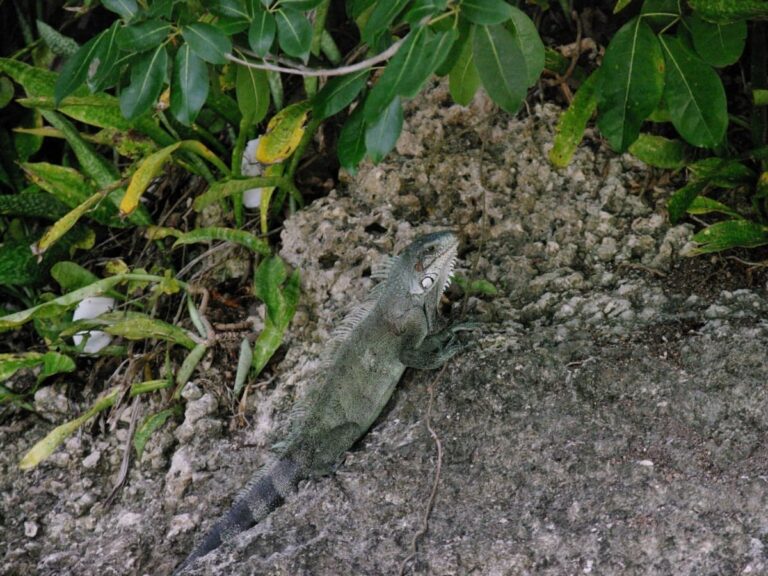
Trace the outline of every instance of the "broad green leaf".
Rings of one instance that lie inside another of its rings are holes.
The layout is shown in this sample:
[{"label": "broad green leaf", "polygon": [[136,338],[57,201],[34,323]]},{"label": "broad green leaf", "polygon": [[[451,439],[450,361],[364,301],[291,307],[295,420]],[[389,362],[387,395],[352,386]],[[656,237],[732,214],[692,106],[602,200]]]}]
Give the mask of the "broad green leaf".
[{"label": "broad green leaf", "polygon": [[530,87],[536,84],[544,67],[545,59],[545,49],[534,23],[525,13],[514,7],[510,6],[510,15],[509,26],[525,59],[527,72],[527,85]]},{"label": "broad green leaf", "polygon": [[[21,85],[29,96],[40,96],[53,97],[56,83],[59,77],[59,75],[39,67],[32,66],[21,61],[5,58],[0,58],[0,72],[6,74],[17,83]],[[87,94],[87,90],[81,89],[76,92],[82,95]]]},{"label": "broad green leaf", "polygon": [[163,20],[157,19],[152,19],[139,23],[123,27],[117,36],[117,45],[122,49],[126,51],[139,52],[157,48],[159,44],[163,43],[171,30],[171,24]]},{"label": "broad green leaf", "polygon": [[132,119],[152,108],[160,95],[167,76],[167,52],[164,45],[160,45],[155,50],[144,53],[134,62],[131,69],[130,84],[120,95],[120,107],[123,114],[127,119]]},{"label": "broad green leaf", "polygon": [[363,105],[358,105],[346,121],[340,132],[337,148],[338,158],[342,167],[353,175],[356,173],[358,164],[362,161],[366,153],[365,137],[366,131],[366,127],[364,122]]},{"label": "broad green leaf", "polygon": [[713,66],[719,67],[726,66],[736,63],[741,56],[745,48],[747,33],[747,21],[740,21],[729,24],[717,24],[708,22],[694,15],[686,19],[689,28],[695,50],[704,61]]},{"label": "broad green leaf", "polygon": [[666,70],[664,96],[665,105],[670,114],[672,123],[683,138],[693,145],[703,147],[714,147],[721,143],[724,137],[728,122],[728,115],[725,91],[719,77],[713,69],[685,47],[679,39],[661,36],[660,39],[666,59]]},{"label": "broad green leaf", "polygon": [[629,152],[647,164],[655,167],[669,169],[678,169],[684,166],[686,161],[685,156],[685,146],[682,141],[645,133],[641,133],[638,138],[629,148]]},{"label": "broad green leaf", "polygon": [[99,202],[105,197],[101,192],[97,192],[81,204],[73,209],[54,223],[32,247],[33,253],[38,256],[42,254],[48,249],[74,226],[83,215],[89,211]]},{"label": "broad green leaf", "polygon": [[266,71],[238,65],[236,79],[236,92],[238,105],[243,116],[249,119],[252,124],[256,124],[262,121],[265,117],[268,111],[270,102],[270,95],[269,84]]},{"label": "broad green leaf", "polygon": [[173,12],[173,6],[176,2],[176,0],[152,0],[146,13],[148,17],[156,17],[165,18],[166,20],[170,20]]},{"label": "broad green leaf", "polygon": [[365,133],[365,146],[369,156],[375,164],[381,161],[394,147],[401,132],[403,121],[403,112],[399,97],[396,97],[374,122],[367,126]]},{"label": "broad green leaf", "polygon": [[127,21],[134,17],[139,10],[136,0],[102,0],[102,3],[105,8],[121,16]]},{"label": "broad green leaf", "polygon": [[89,41],[85,44],[72,56],[67,60],[60,73],[56,82],[54,96],[57,105],[68,95],[85,82],[92,61],[99,48],[100,43],[104,37],[103,32]]},{"label": "broad green leaf", "polygon": [[448,75],[455,65],[460,55],[467,43],[471,44],[471,36],[474,32],[474,25],[463,19],[459,19],[457,28],[458,36],[452,45],[447,55],[439,66],[435,70],[435,74],[440,77]]},{"label": "broad green leaf", "polygon": [[615,34],[606,51],[601,70],[601,85],[598,90],[598,126],[613,148],[618,151],[624,152],[639,135],[641,123],[654,111],[660,101],[664,85],[664,58],[657,38],[648,25],[639,17],[634,17]]},{"label": "broad green leaf", "polygon": [[136,451],[136,459],[140,462],[146,443],[154,432],[163,426],[170,417],[181,413],[181,404],[168,408],[146,417],[138,428],[133,439],[133,444]]},{"label": "broad green leaf", "polygon": [[79,47],[78,43],[71,38],[62,34],[41,20],[37,20],[36,23],[38,32],[41,38],[53,53],[57,55],[71,57],[78,51]]},{"label": "broad green leaf", "polygon": [[461,15],[471,22],[480,25],[492,25],[499,24],[507,20],[511,17],[511,6],[503,0],[462,0],[459,7]]},{"label": "broad green leaf", "polygon": [[596,88],[599,84],[599,78],[600,68],[589,76],[582,84],[576,93],[569,107],[561,115],[558,121],[553,147],[549,154],[549,159],[555,166],[564,167],[568,165],[583,136],[587,123],[594,113],[597,107],[597,99]]},{"label": "broad green leaf", "polygon": [[0,109],[4,108],[13,100],[14,96],[14,87],[12,82],[6,77],[2,76],[0,79]]},{"label": "broad green leaf", "polygon": [[248,34],[249,45],[255,54],[260,57],[266,56],[269,52],[273,43],[276,33],[276,24],[274,15],[261,7],[260,3],[256,2],[259,7],[256,11],[250,26]]},{"label": "broad green leaf", "polygon": [[178,50],[175,58],[171,88],[170,105],[171,112],[183,125],[192,125],[207,98],[209,87],[208,69],[205,63],[193,53],[190,46],[184,43]]},{"label": "broad green leaf", "polygon": [[395,96],[412,97],[418,93],[423,85],[448,52],[457,35],[455,30],[434,33],[427,27],[422,27],[411,32],[396,54],[389,62],[384,72],[365,101],[365,118],[368,123],[374,122],[390,104]]},{"label": "broad green leaf", "polygon": [[117,38],[121,29],[120,21],[116,20],[111,27],[102,33],[101,38],[96,51],[90,63],[86,79],[87,85],[91,92],[97,92],[112,86],[118,81],[120,72],[120,67],[116,65],[120,50],[117,44]]},{"label": "broad green leaf", "polygon": [[737,212],[725,205],[715,200],[705,196],[698,196],[690,204],[687,210],[688,213],[696,215],[701,215],[716,212],[730,216],[737,219],[742,219],[742,216]]},{"label": "broad green leaf", "polygon": [[277,29],[278,40],[281,48],[287,55],[302,59],[305,63],[309,55],[312,38],[312,26],[302,12],[289,8],[281,8],[275,14]]},{"label": "broad green leaf", "polygon": [[436,16],[446,8],[447,4],[447,0],[415,0],[403,18],[403,20],[412,26],[415,26],[425,18]]},{"label": "broad green leaf", "polygon": [[314,114],[316,118],[323,120],[336,114],[346,108],[357,96],[366,84],[369,73],[369,70],[363,70],[358,72],[342,76],[338,76],[330,79],[320,91],[316,95],[313,101],[314,105]]},{"label": "broad green leaf", "polygon": [[255,296],[263,301],[266,307],[267,313],[267,318],[274,323],[280,322],[283,317],[284,307],[285,304],[281,288],[287,277],[287,273],[284,262],[279,256],[274,255],[263,259],[254,272],[254,283],[253,288]]},{"label": "broad green leaf", "polygon": [[768,227],[763,226],[758,223],[742,219],[736,219],[716,223],[702,230],[693,236],[692,240],[700,245],[694,252],[698,254],[712,253],[736,247],[752,248],[768,244]]},{"label": "broad green leaf", "polygon": [[377,36],[388,28],[395,18],[407,5],[409,0],[389,0],[375,3],[373,9],[368,18],[362,31],[362,38],[366,43],[371,44],[375,38]]},{"label": "broad green leaf", "polygon": [[683,216],[691,204],[706,188],[707,182],[700,180],[692,180],[680,189],[676,191],[668,201],[667,207],[669,213],[670,223],[675,224]]},{"label": "broad green leaf", "polygon": [[227,61],[226,56],[232,51],[232,44],[230,39],[221,30],[210,24],[199,22],[182,27],[182,35],[184,39],[190,46],[195,54],[207,62],[214,64],[225,64]]},{"label": "broad green leaf", "polygon": [[[215,12],[223,16],[235,18],[241,18],[250,19],[251,16],[244,0],[217,0],[211,7]],[[253,2],[249,0],[248,4],[255,4],[261,7],[261,3],[257,0]]]},{"label": "broad green leaf", "polygon": [[480,77],[474,62],[474,60],[471,37],[464,43],[462,49],[457,58],[454,65],[449,74],[449,87],[452,98],[459,104],[465,106],[471,102],[476,92],[480,85]]},{"label": "broad green leaf", "polygon": [[67,261],[63,261],[55,264],[51,269],[51,275],[60,285],[64,293],[73,291],[82,288],[99,280],[99,278],[92,273],[75,262]]},{"label": "broad green leaf", "polygon": [[[181,328],[149,316],[133,313],[124,319],[112,321],[107,325],[102,327],[103,331],[114,336],[120,336],[130,340],[158,339],[183,346],[191,350],[197,345],[190,337],[186,331]],[[110,315],[110,314],[100,316],[99,320]]]},{"label": "broad green leaf", "polygon": [[264,255],[270,255],[271,251],[267,242],[247,231],[220,227],[210,227],[208,228],[199,228],[186,233],[179,234],[173,246],[173,248],[183,245],[201,242],[209,242],[215,240],[221,240],[241,245],[256,253]]},{"label": "broad green leaf", "polygon": [[476,26],[473,41],[473,57],[485,90],[494,102],[507,112],[514,115],[522,104],[527,92],[527,68],[524,57],[517,42],[512,34],[502,24],[493,26]]},{"label": "broad green leaf", "polygon": [[302,101],[283,108],[269,121],[266,132],[260,139],[256,154],[256,160],[263,164],[274,164],[287,158],[295,151],[303,136],[311,107],[308,102]]}]

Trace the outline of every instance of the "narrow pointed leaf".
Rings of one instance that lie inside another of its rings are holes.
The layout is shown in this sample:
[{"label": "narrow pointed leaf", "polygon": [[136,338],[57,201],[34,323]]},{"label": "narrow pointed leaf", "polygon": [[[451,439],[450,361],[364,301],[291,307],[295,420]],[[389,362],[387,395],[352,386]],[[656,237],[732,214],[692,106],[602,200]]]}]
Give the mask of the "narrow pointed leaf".
[{"label": "narrow pointed leaf", "polygon": [[167,75],[167,52],[164,45],[160,45],[154,51],[146,52],[134,63],[131,69],[131,80],[129,86],[120,94],[120,105],[122,113],[126,118],[131,119],[149,110],[156,102],[163,88]]},{"label": "narrow pointed leaf", "polygon": [[193,53],[190,46],[184,43],[178,50],[175,58],[171,88],[170,109],[172,114],[184,125],[189,125],[193,123],[207,98],[209,87],[208,69],[205,63]]},{"label": "narrow pointed leaf", "polygon": [[104,196],[100,193],[96,193],[54,223],[44,234],[36,244],[32,248],[34,254],[39,256],[47,250],[57,241],[72,228],[83,215],[94,207]]},{"label": "narrow pointed leaf", "polygon": [[358,72],[330,79],[314,98],[314,113],[317,118],[323,120],[336,114],[347,107],[357,96],[366,84],[369,73],[369,70],[363,70]]},{"label": "narrow pointed leaf", "polygon": [[232,49],[232,45],[231,41],[221,30],[210,24],[198,22],[190,25],[182,27],[182,35],[184,39],[191,47],[195,54],[207,62],[214,64],[224,64],[227,62],[226,55],[230,53]]},{"label": "narrow pointed leaf", "polygon": [[374,163],[381,161],[394,147],[401,132],[403,121],[403,112],[399,97],[396,97],[374,122],[366,128],[365,137],[365,144],[367,152]]},{"label": "narrow pointed leaf", "polygon": [[100,44],[105,37],[104,32],[89,41],[85,44],[72,56],[67,60],[60,73],[56,82],[54,96],[57,105],[64,98],[85,82],[92,60],[99,50]]},{"label": "narrow pointed leaf", "polygon": [[177,240],[173,243],[173,248],[184,245],[201,242],[208,242],[216,240],[225,241],[241,245],[256,253],[264,255],[270,255],[271,251],[268,243],[249,232],[242,230],[220,227],[210,227],[208,228],[199,228],[189,232],[178,235]]},{"label": "narrow pointed leaf", "polygon": [[140,461],[145,447],[146,443],[154,432],[162,427],[170,417],[174,416],[180,412],[181,404],[170,408],[168,408],[154,414],[147,416],[138,428],[134,437],[133,443],[136,454],[137,461]]},{"label": "narrow pointed leaf", "polygon": [[660,37],[667,65],[665,80],[664,101],[674,126],[683,138],[693,145],[703,147],[714,147],[721,143],[724,137],[728,122],[727,102],[723,84],[716,72],[693,53],[678,38]]},{"label": "narrow pointed leaf", "polygon": [[408,3],[408,0],[387,0],[389,1],[376,2],[362,32],[362,38],[365,42],[370,44],[378,34],[382,33],[388,28],[395,18],[405,7]]},{"label": "narrow pointed leaf", "polygon": [[244,117],[249,118],[252,124],[256,124],[262,121],[265,117],[268,111],[270,102],[270,96],[269,83],[266,71],[239,65],[237,69],[236,82],[236,95],[239,108]]},{"label": "narrow pointed leaf", "polygon": [[479,74],[474,61],[471,36],[463,45],[462,49],[457,58],[454,65],[449,74],[449,87],[451,95],[455,102],[464,106],[468,105],[472,100],[481,83]]},{"label": "narrow pointed leaf", "polygon": [[558,121],[554,141],[554,145],[549,154],[549,159],[555,166],[564,167],[568,165],[575,151],[582,139],[587,123],[594,113],[597,107],[597,97],[596,88],[599,83],[599,70],[592,73],[580,86],[567,110],[562,113]]},{"label": "narrow pointed leaf", "polygon": [[702,230],[693,236],[692,240],[700,244],[694,253],[703,254],[715,252],[737,247],[751,248],[768,244],[768,228],[752,221],[741,219],[736,219],[716,223]]},{"label": "narrow pointed leaf", "polygon": [[527,67],[518,43],[510,32],[500,24],[493,26],[477,26],[474,33],[473,42],[473,57],[485,90],[494,102],[510,114],[515,114],[522,104],[527,92]]},{"label": "narrow pointed leaf", "polygon": [[691,203],[687,209],[688,214],[701,215],[716,212],[724,214],[736,219],[744,219],[740,214],[724,204],[708,197],[704,196],[698,196]]},{"label": "narrow pointed leaf", "polygon": [[660,100],[664,86],[664,59],[657,37],[646,23],[640,17],[635,17],[626,24],[615,34],[606,51],[601,70],[601,85],[598,91],[598,126],[613,148],[618,151],[625,151],[638,136],[642,122],[655,110]]},{"label": "narrow pointed leaf", "polygon": [[117,39],[120,29],[120,20],[114,22],[112,26],[105,31],[88,69],[87,79],[87,85],[91,92],[96,92],[110,87],[116,83],[119,76],[119,68],[116,64],[120,50],[117,44]]},{"label": "narrow pointed leaf", "polygon": [[305,62],[309,55],[312,37],[312,26],[302,12],[288,8],[282,8],[275,13],[277,28],[278,39],[281,49],[287,54],[301,59]]},{"label": "narrow pointed leaf", "polygon": [[260,57],[264,57],[269,53],[275,37],[277,29],[274,14],[262,8],[260,3],[256,2],[259,7],[256,11],[250,26],[248,36],[249,44],[254,53]]},{"label": "narrow pointed leaf", "polygon": [[165,40],[172,27],[169,22],[159,19],[152,19],[140,23],[123,27],[117,36],[117,45],[122,49],[126,51],[141,52],[155,48]]},{"label": "narrow pointed leaf", "polygon": [[37,20],[36,23],[38,32],[41,38],[54,54],[61,56],[71,57],[78,51],[79,47],[78,43],[70,37],[64,35],[41,20]]},{"label": "narrow pointed leaf", "polygon": [[289,105],[276,114],[269,122],[266,133],[260,138],[256,153],[256,160],[263,164],[274,164],[287,158],[296,150],[304,133],[311,108],[308,102],[304,101]]},{"label": "narrow pointed leaf", "polygon": [[540,75],[544,68],[545,58],[545,48],[534,23],[526,14],[517,8],[510,6],[510,17],[508,28],[512,31],[526,62],[527,78],[527,86],[533,86],[538,80]]},{"label": "narrow pointed leaf", "polygon": [[337,151],[340,163],[343,168],[352,174],[356,173],[358,164],[362,161],[366,153],[365,137],[366,129],[364,121],[363,106],[359,104],[348,118],[341,130],[337,147]]},{"label": "narrow pointed leaf", "polygon": [[667,169],[679,169],[685,165],[685,145],[681,140],[671,139],[656,135],[641,133],[638,138],[629,148],[629,152],[647,164],[655,167]]},{"label": "narrow pointed leaf", "polygon": [[703,192],[706,187],[707,181],[695,180],[690,182],[675,192],[668,201],[667,205],[670,221],[674,225],[683,216],[688,208],[695,199]]},{"label": "narrow pointed leaf", "polygon": [[134,173],[124,196],[120,204],[120,210],[121,214],[126,215],[131,214],[138,206],[141,195],[145,192],[151,182],[159,173],[164,164],[172,156],[170,155],[181,146],[181,142],[166,147],[154,153],[143,160]]},{"label": "narrow pointed leaf", "polygon": [[102,0],[102,3],[105,8],[119,15],[128,21],[135,16],[139,9],[136,0]]}]

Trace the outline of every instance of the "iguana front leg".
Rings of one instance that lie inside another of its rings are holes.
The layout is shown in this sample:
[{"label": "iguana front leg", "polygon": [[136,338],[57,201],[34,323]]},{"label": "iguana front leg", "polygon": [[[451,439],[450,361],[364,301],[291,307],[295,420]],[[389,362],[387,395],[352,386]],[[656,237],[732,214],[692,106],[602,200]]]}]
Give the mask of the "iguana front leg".
[{"label": "iguana front leg", "polygon": [[401,351],[399,359],[406,367],[420,369],[437,369],[457,353],[467,348],[468,344],[459,341],[456,335],[458,332],[471,330],[477,327],[477,323],[460,323],[426,336],[418,347],[406,347]]}]

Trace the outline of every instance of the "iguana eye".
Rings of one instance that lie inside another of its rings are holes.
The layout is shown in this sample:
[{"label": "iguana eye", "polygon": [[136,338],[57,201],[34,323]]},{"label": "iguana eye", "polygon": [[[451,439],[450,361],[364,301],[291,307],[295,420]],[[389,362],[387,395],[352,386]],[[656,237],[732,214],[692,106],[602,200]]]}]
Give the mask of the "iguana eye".
[{"label": "iguana eye", "polygon": [[422,279],[421,283],[421,287],[426,290],[430,288],[433,284],[433,280],[429,277],[426,277]]}]

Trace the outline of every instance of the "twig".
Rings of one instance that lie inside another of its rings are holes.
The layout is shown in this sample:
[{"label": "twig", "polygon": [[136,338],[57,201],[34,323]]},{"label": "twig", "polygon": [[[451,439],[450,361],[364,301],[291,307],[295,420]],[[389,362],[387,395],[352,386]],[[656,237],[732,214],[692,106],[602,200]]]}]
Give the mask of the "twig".
[{"label": "twig", "polygon": [[306,77],[318,77],[341,76],[367,69],[387,60],[395,54],[406,38],[402,38],[393,44],[385,51],[373,57],[354,64],[331,69],[315,69],[297,65],[293,67],[280,66],[266,62],[252,62],[227,54],[226,58],[232,62],[252,68],[298,75]]},{"label": "twig", "polygon": [[110,506],[112,502],[126,481],[131,459],[131,448],[138,418],[141,396],[137,395],[134,399],[131,411],[131,418],[120,469],[118,475],[116,482],[110,493],[105,501],[105,507]]},{"label": "twig", "polygon": [[416,555],[418,540],[427,532],[429,524],[429,519],[437,494],[441,473],[443,453],[442,444],[439,437],[431,425],[431,416],[434,397],[434,389],[447,368],[445,363],[431,383],[428,389],[429,395],[427,410],[425,417],[425,424],[435,444],[437,456],[433,483],[429,498],[422,517],[422,526],[414,535],[411,542],[410,551],[409,555],[401,562],[398,575],[403,576],[406,566]]}]

